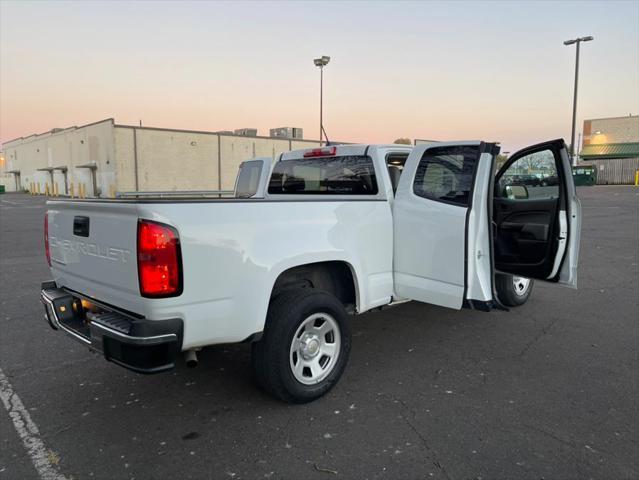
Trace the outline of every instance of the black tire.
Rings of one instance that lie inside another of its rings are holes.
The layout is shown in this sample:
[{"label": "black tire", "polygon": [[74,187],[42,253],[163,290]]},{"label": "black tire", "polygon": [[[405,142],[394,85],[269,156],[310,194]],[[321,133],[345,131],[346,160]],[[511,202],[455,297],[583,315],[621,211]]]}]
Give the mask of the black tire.
[{"label": "black tire", "polygon": [[498,297],[502,304],[512,307],[520,306],[526,303],[530,297],[534,285],[534,281],[530,279],[527,288],[523,291],[516,289],[513,275],[499,274],[496,277],[496,286]]},{"label": "black tire", "polygon": [[[327,393],[337,382],[345,369],[351,349],[351,333],[347,314],[341,302],[328,292],[310,288],[289,290],[275,297],[269,306],[264,334],[260,341],[252,344],[252,364],[257,384],[272,395],[286,402],[293,403],[304,403],[312,401]],[[328,375],[317,383],[310,385],[302,383],[296,379],[291,366],[291,347],[295,334],[304,321],[317,312],[330,315],[339,328],[340,342],[339,351]]]}]

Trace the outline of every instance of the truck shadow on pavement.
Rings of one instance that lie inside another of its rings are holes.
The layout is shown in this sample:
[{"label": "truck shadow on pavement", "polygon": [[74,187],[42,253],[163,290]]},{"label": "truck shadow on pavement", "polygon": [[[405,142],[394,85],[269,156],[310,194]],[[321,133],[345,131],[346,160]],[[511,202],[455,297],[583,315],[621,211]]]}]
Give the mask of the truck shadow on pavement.
[{"label": "truck shadow on pavement", "polygon": [[[453,336],[470,336],[477,345],[489,343],[489,337],[482,341],[481,334],[490,335],[497,322],[506,318],[499,313],[489,314],[464,310],[459,312],[417,303],[410,303],[386,310],[368,313],[352,318],[353,345],[349,363],[343,378],[326,398],[344,395],[356,390],[366,396],[366,384],[375,385],[375,389],[367,394],[375,394],[382,385],[380,381],[389,380],[393,384],[404,377],[409,381],[415,381],[414,372],[423,372],[426,364],[429,372],[434,370],[429,366],[449,362],[452,356],[458,356],[446,346]],[[148,395],[151,402],[177,391],[182,401],[228,404],[238,409],[238,405],[259,403],[272,408],[281,408],[287,405],[270,397],[254,383],[250,359],[251,349],[250,344],[234,344],[208,347],[198,352],[199,365],[194,368],[187,368],[184,361],[180,356],[174,371],[151,376],[139,375],[125,371],[113,365],[103,380],[117,391],[118,382],[129,381],[141,395]],[[421,377],[425,389],[431,383],[432,375]],[[470,350],[465,352],[466,359],[474,356]],[[481,360],[474,357],[473,362]]]}]

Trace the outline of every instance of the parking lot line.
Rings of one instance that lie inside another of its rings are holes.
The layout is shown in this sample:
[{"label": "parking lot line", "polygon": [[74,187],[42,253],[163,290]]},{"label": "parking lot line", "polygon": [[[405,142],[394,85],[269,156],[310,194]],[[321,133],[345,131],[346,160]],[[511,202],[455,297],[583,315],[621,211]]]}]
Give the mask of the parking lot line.
[{"label": "parking lot line", "polygon": [[41,479],[46,480],[65,480],[67,479],[50,460],[52,456],[42,440],[37,426],[33,421],[19,396],[15,392],[1,368],[0,370],[0,398],[6,409],[21,440]]}]

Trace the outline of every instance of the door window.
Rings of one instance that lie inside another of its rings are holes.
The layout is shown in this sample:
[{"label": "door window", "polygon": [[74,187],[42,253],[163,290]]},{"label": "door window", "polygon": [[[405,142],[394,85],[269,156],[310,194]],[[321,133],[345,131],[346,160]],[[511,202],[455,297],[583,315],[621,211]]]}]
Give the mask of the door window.
[{"label": "door window", "polygon": [[414,193],[421,197],[461,206],[468,206],[473,182],[473,178],[479,155],[479,146],[454,146],[452,147],[437,147],[426,150],[417,168],[413,188]]},{"label": "door window", "polygon": [[547,199],[559,197],[559,181],[554,154],[551,150],[542,150],[519,158],[506,169],[499,180],[496,196],[503,198],[516,199]]}]

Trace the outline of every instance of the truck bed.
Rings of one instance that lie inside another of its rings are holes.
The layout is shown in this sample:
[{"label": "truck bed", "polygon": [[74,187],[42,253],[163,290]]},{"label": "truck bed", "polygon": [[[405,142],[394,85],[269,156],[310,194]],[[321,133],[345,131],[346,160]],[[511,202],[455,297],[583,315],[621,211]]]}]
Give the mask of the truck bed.
[{"label": "truck bed", "polygon": [[[209,198],[53,200],[49,202],[49,230],[54,280],[58,286],[149,319],[184,318],[184,349],[216,343],[236,342],[262,330],[271,290],[279,274],[292,266],[326,260],[341,260],[349,265],[358,283],[357,308],[361,311],[388,303],[393,295],[392,252],[392,218],[390,206],[386,199],[352,198],[270,199]],[[180,297],[159,299],[143,298],[139,293],[137,266],[137,224],[139,219],[148,219],[173,226],[179,233],[182,254],[184,289]],[[73,235],[75,217],[88,217],[89,237]]]}]

